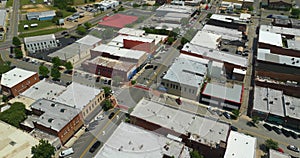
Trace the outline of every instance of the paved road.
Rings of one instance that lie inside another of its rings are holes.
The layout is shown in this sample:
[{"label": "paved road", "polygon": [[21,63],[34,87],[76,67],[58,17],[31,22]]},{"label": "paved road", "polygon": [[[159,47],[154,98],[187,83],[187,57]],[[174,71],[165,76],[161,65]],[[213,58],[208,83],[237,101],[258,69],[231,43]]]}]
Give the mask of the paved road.
[{"label": "paved road", "polygon": [[[121,121],[125,119],[125,114],[121,112],[121,111],[117,109],[113,109],[113,110],[116,114],[115,115],[112,119],[108,119],[108,114],[109,116],[110,112],[104,113],[103,112],[104,118],[103,120],[98,120],[92,121],[89,125],[89,131],[84,134],[77,140],[73,146],[74,151],[75,153],[71,155],[72,157],[89,158],[93,157],[99,150],[108,139],[110,136],[121,122]],[[89,152],[90,147],[98,140],[101,142],[101,146],[93,153]]]}]

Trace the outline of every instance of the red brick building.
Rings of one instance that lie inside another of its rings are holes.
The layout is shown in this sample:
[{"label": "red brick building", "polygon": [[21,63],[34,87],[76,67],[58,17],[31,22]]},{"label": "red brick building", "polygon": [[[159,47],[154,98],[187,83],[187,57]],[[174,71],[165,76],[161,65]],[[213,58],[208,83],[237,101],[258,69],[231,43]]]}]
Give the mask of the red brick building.
[{"label": "red brick building", "polygon": [[151,54],[155,52],[156,47],[155,44],[155,40],[153,39],[141,37],[127,36],[129,38],[124,38],[123,40],[123,44],[124,48],[136,50],[144,51]]},{"label": "red brick building", "polygon": [[31,105],[32,110],[33,114],[39,116],[39,119],[33,121],[34,127],[40,130],[58,137],[60,139],[61,143],[61,144],[65,144],[83,125],[84,124],[80,110],[70,106],[63,104],[44,99],[40,99]]},{"label": "red brick building", "polygon": [[23,92],[36,83],[39,82],[39,78],[38,73],[25,70],[17,68],[15,68],[3,74],[2,75],[1,82],[1,86],[3,94],[7,96],[13,96],[13,97],[17,96],[21,93]]}]

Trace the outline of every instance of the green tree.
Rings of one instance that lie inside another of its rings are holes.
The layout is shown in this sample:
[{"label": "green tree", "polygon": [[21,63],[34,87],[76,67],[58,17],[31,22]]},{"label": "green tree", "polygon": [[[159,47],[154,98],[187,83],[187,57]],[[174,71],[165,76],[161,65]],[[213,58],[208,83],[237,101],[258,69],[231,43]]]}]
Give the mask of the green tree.
[{"label": "green tree", "polygon": [[170,46],[175,40],[173,37],[168,37],[167,42]]},{"label": "green tree", "polygon": [[253,11],[254,10],[253,6],[249,6],[248,9],[249,11]]},{"label": "green tree", "polygon": [[57,67],[61,66],[61,62],[62,63],[59,57],[53,57],[51,61],[53,65],[53,67]]},{"label": "green tree", "polygon": [[265,147],[266,145],[267,150],[272,149],[277,150],[278,148],[278,142],[275,141],[271,139],[267,139],[265,142]]},{"label": "green tree", "polygon": [[113,106],[110,100],[109,99],[105,99],[103,106],[103,110],[106,111],[107,111],[112,108],[113,108]]},{"label": "green tree", "polygon": [[109,96],[109,95],[111,92],[111,88],[109,87],[103,87],[104,92],[105,96]]},{"label": "green tree", "polygon": [[18,37],[13,37],[13,43],[12,41],[13,45],[18,46],[22,45],[21,44],[21,42]]},{"label": "green tree", "polygon": [[136,3],[134,3],[133,5],[133,9],[134,8],[140,7],[140,5]]},{"label": "green tree", "polygon": [[126,9],[122,6],[117,10],[120,11],[124,11]]},{"label": "green tree", "polygon": [[63,12],[61,11],[56,11],[56,17],[63,17]]},{"label": "green tree", "polygon": [[5,95],[3,95],[2,98],[2,102],[8,102],[8,97]]},{"label": "green tree", "polygon": [[205,158],[200,154],[198,154],[200,153],[196,150],[194,150],[190,152],[190,157],[193,158]]},{"label": "green tree", "polygon": [[46,66],[42,65],[40,65],[39,70],[39,74],[44,77],[47,77],[50,72],[48,68]]},{"label": "green tree", "polygon": [[15,54],[15,58],[19,59],[23,58],[23,53],[22,52],[19,48],[15,48],[14,50]]},{"label": "green tree", "polygon": [[65,62],[65,68],[69,71],[73,69],[73,66],[71,62],[69,60],[66,64]]},{"label": "green tree", "polygon": [[300,9],[296,8],[292,8],[291,13],[291,15],[298,17],[299,17],[300,13]]},{"label": "green tree", "polygon": [[61,76],[61,74],[57,67],[53,67],[51,70],[51,78],[52,76],[54,80],[58,80]]},{"label": "green tree", "polygon": [[87,32],[86,28],[83,26],[79,26],[79,28],[78,26],[76,30],[79,35],[85,35]]},{"label": "green tree", "polygon": [[235,109],[236,110],[232,110],[233,115],[233,119],[237,119],[239,117],[240,113],[240,111]]},{"label": "green tree", "polygon": [[51,158],[55,153],[55,148],[46,140],[42,140],[44,139],[40,140],[38,145],[34,146],[31,148],[31,152],[33,155],[33,157],[31,158]]},{"label": "green tree", "polygon": [[88,29],[92,27],[92,24],[88,22],[87,22],[85,24],[84,22],[84,26],[87,28],[85,29]]},{"label": "green tree", "polygon": [[258,116],[254,116],[252,119],[252,122],[255,124],[257,124],[260,118]]},{"label": "green tree", "polygon": [[0,120],[1,120],[9,124],[18,128],[20,127],[20,123],[26,119],[26,111],[25,106],[24,104],[19,102],[14,102],[9,109],[1,113],[0,114]]},{"label": "green tree", "polygon": [[181,39],[181,44],[183,45],[189,42],[190,41],[185,38],[183,36]]},{"label": "green tree", "polygon": [[132,80],[131,83],[132,85],[136,84],[136,80]]}]

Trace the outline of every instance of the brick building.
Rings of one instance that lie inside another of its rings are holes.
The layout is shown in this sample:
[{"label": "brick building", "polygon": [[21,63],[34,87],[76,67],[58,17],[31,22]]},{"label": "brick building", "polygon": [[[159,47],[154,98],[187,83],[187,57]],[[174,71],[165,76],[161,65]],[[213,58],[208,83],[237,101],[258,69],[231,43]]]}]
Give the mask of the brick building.
[{"label": "brick building", "polygon": [[211,119],[202,117],[191,113],[186,112],[155,102],[150,101],[143,98],[136,106],[132,113],[131,112],[130,121],[131,123],[154,132],[167,136],[168,134],[173,135],[181,139],[183,143],[187,146],[194,149],[199,151],[204,157],[223,158],[224,154],[225,154],[226,146],[230,129],[228,124],[219,122]]},{"label": "brick building", "polygon": [[34,121],[33,122],[35,128],[48,133],[56,136],[60,139],[61,143],[61,144],[65,144],[83,125],[84,123],[81,114],[80,110],[74,107],[69,106],[64,104],[44,99],[40,99],[31,105],[32,110],[33,114],[39,116],[39,119],[38,119]]},{"label": "brick building", "polygon": [[26,90],[34,84],[38,82],[39,82],[39,78],[38,73],[21,69],[19,68],[15,68],[11,70],[3,74],[2,73],[1,84],[1,88],[4,95],[9,96],[14,96],[12,97],[18,96],[18,95]]}]

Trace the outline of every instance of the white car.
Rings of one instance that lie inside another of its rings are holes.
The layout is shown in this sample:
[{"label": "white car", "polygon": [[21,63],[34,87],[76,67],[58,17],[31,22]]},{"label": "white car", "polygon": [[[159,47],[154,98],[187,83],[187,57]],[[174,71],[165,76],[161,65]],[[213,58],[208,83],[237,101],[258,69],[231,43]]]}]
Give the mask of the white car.
[{"label": "white car", "polygon": [[96,120],[103,120],[104,118],[105,117],[101,114],[102,115],[98,115],[95,119]]}]

